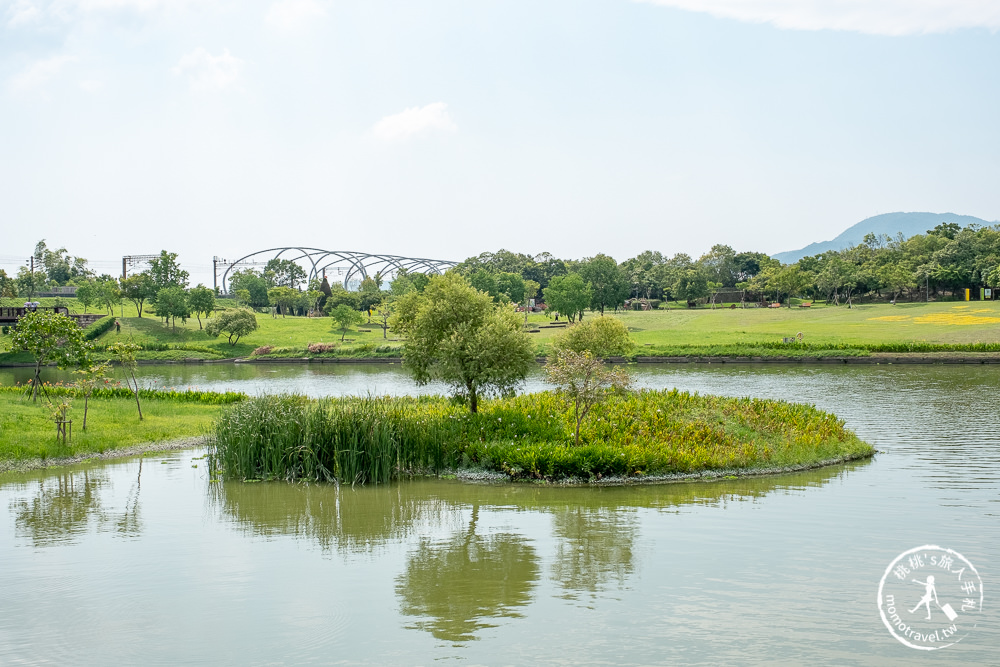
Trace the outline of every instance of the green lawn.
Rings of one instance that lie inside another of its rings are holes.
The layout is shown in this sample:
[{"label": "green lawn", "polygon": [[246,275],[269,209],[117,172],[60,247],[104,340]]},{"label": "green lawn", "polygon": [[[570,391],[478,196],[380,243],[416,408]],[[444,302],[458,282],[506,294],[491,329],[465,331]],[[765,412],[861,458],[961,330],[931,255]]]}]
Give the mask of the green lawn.
[{"label": "green lawn", "polygon": [[[56,429],[45,397],[40,397],[36,403],[19,393],[0,391],[0,459],[46,458],[72,456],[83,453],[99,453],[141,443],[175,439],[204,434],[223,406],[161,399],[143,400],[142,405],[144,419],[139,421],[134,400],[125,398],[90,399],[86,432],[82,428],[84,403],[82,398],[71,399],[69,417],[72,421],[72,441],[65,446],[56,439]],[[53,396],[50,401],[54,404],[60,403],[65,399]]]},{"label": "green lawn", "polygon": [[630,328],[637,343],[707,345],[776,341],[802,333],[804,342],[816,344],[871,344],[887,342],[922,342],[952,344],[1000,342],[1000,301],[959,303],[953,302],[936,303],[863,305],[852,307],[819,305],[807,308],[692,309],[626,313],[621,318]]},{"label": "green lawn", "polygon": [[[688,308],[676,307],[645,312],[628,312],[617,314],[628,325],[637,344],[637,354],[698,354],[698,348],[733,355],[747,352],[741,345],[774,344],[801,332],[811,354],[826,346],[833,352],[844,346],[857,346],[863,352],[864,346],[899,343],[925,343],[963,346],[978,343],[1000,343],[1000,301],[956,302],[860,305],[850,309],[845,306],[816,305],[810,308]],[[203,332],[194,318],[173,328],[154,316],[135,317],[135,311],[127,309],[120,335],[112,329],[96,341],[104,345],[127,336],[153,349],[139,354],[140,358],[168,360],[190,358],[214,359],[250,356],[255,348],[266,345],[275,346],[274,356],[315,356],[307,352],[307,346],[314,343],[339,343],[341,335],[331,318],[279,317],[257,314],[260,329],[231,346],[224,337],[213,339]],[[386,340],[374,320],[348,332],[347,341],[333,353],[342,356],[398,356],[400,343],[390,331]],[[539,354],[545,354],[552,340],[563,329],[547,328],[531,334]],[[31,361],[26,355],[5,353],[10,347],[10,336],[0,337],[0,362]],[[548,316],[534,313],[528,320],[534,325],[550,323]],[[587,318],[600,316],[589,312]]]}]

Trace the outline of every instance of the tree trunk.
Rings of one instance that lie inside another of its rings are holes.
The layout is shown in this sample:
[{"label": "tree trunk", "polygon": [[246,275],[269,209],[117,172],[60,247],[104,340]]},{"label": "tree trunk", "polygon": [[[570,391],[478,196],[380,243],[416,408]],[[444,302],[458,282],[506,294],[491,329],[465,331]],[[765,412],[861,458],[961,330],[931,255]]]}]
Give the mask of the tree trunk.
[{"label": "tree trunk", "polygon": [[34,377],[32,387],[32,401],[36,403],[38,394],[41,362],[41,356],[36,363]]}]

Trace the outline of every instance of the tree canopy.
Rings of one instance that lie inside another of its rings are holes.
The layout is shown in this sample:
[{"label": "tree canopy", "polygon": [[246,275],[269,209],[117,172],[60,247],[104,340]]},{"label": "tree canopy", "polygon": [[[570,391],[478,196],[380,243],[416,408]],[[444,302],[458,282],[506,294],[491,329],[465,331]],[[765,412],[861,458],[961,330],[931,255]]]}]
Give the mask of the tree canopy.
[{"label": "tree canopy", "polygon": [[227,334],[230,345],[235,346],[241,338],[257,330],[259,325],[253,312],[244,308],[235,309],[222,311],[205,326],[206,333],[213,337],[217,337],[221,334]]},{"label": "tree canopy", "polygon": [[410,291],[397,301],[397,313],[392,319],[392,328],[406,336],[403,353],[405,365],[420,385],[437,379],[451,386],[456,396],[468,404],[471,412],[477,412],[480,396],[511,393],[525,378],[533,360],[531,341],[523,330],[519,319],[512,306],[496,304],[489,295],[474,288],[454,271],[442,276],[432,276],[423,292]]},{"label": "tree canopy", "polygon": [[83,331],[74,320],[60,313],[39,310],[35,312],[29,312],[19,318],[13,333],[11,343],[12,349],[25,351],[35,357],[35,364],[32,387],[32,399],[36,401],[40,385],[40,370],[43,365],[54,363],[61,368],[86,363],[90,347],[84,338]]}]

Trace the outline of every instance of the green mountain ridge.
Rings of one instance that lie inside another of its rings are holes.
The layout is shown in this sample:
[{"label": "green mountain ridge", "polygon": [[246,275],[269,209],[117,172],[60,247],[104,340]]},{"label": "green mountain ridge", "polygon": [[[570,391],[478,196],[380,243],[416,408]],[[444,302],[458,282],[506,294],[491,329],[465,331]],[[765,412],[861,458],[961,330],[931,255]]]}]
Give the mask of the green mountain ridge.
[{"label": "green mountain ridge", "polygon": [[991,222],[972,216],[949,213],[909,212],[893,212],[870,217],[850,227],[832,240],[812,243],[800,249],[777,253],[771,256],[786,264],[796,262],[803,257],[814,255],[830,250],[840,250],[861,243],[867,233],[884,234],[894,238],[900,232],[906,238],[919,234],[923,234],[941,223],[955,223],[963,227],[972,224],[987,226],[998,224],[998,221]]}]

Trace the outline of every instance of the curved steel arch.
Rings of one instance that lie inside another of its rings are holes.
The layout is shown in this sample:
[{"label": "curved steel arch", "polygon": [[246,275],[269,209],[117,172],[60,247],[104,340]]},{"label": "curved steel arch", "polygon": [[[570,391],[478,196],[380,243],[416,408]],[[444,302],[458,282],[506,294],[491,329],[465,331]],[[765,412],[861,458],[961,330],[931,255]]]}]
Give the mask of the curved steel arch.
[{"label": "curved steel arch", "polygon": [[255,258],[271,255],[267,259],[286,259],[308,266],[307,280],[318,279],[328,269],[348,265],[344,274],[343,284],[346,289],[352,280],[363,279],[369,276],[369,272],[376,273],[384,277],[393,277],[402,269],[412,272],[431,274],[439,274],[457,265],[454,261],[404,257],[392,255],[364,253],[353,251],[334,251],[315,248],[293,246],[267,249],[248,254],[232,262],[221,260],[223,264],[227,265],[222,277],[222,291],[228,293],[230,273],[235,267],[263,265],[267,262]]}]

